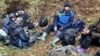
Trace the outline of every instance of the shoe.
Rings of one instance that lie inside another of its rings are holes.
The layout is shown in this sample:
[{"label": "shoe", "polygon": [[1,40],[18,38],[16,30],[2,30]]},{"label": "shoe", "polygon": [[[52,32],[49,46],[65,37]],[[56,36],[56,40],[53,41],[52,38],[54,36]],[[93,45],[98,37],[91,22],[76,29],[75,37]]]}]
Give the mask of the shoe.
[{"label": "shoe", "polygon": [[41,37],[37,37],[38,41],[39,40],[45,41],[45,39]]},{"label": "shoe", "polygon": [[38,39],[44,41],[45,41],[48,34],[45,32],[43,32],[42,36],[37,38]]},{"label": "shoe", "polygon": [[51,46],[55,47],[57,42],[60,40],[58,37],[54,37],[56,38],[51,42]]}]

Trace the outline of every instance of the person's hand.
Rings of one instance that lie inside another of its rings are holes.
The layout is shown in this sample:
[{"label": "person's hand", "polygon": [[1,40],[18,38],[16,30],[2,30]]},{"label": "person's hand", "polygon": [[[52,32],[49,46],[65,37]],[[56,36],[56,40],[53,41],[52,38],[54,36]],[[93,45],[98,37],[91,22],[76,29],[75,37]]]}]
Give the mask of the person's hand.
[{"label": "person's hand", "polygon": [[54,31],[57,31],[57,26],[55,26],[54,29]]},{"label": "person's hand", "polygon": [[40,24],[37,22],[33,23],[34,26],[36,27]]},{"label": "person's hand", "polygon": [[85,32],[88,34],[90,32],[89,29]]},{"label": "person's hand", "polygon": [[88,34],[90,32],[88,28],[84,28],[83,32],[81,33],[85,34]]},{"label": "person's hand", "polygon": [[18,13],[16,13],[16,16],[18,16]]}]

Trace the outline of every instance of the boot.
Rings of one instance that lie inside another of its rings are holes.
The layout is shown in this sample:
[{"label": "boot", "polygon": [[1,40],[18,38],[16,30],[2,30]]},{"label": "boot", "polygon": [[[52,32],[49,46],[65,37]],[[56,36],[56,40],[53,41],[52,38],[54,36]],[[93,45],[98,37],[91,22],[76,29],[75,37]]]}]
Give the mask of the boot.
[{"label": "boot", "polygon": [[45,32],[44,31],[41,37],[38,37],[39,40],[45,41],[48,34]]},{"label": "boot", "polygon": [[52,46],[55,47],[57,42],[60,40],[57,36],[51,43]]},{"label": "boot", "polygon": [[66,52],[67,49],[67,46],[63,46],[63,48]]},{"label": "boot", "polygon": [[4,39],[4,44],[6,45],[10,45],[10,37],[9,36],[5,36]]}]

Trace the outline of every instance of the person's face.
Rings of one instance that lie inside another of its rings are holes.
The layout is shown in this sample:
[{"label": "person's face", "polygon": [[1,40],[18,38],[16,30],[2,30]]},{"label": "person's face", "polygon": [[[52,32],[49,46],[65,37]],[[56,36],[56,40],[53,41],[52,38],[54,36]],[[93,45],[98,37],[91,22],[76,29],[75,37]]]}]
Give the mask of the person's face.
[{"label": "person's face", "polygon": [[86,26],[83,30],[83,34],[88,34],[89,32],[89,30]]},{"label": "person's face", "polygon": [[14,17],[10,18],[14,21],[16,20],[16,17]]},{"label": "person's face", "polygon": [[22,17],[17,17],[17,18],[15,22],[19,24],[20,22],[21,24],[22,19],[23,21]]},{"label": "person's face", "polygon": [[19,17],[15,20],[19,22],[22,21],[22,17]]},{"label": "person's face", "polygon": [[67,12],[70,8],[68,7],[64,7],[64,8]]}]

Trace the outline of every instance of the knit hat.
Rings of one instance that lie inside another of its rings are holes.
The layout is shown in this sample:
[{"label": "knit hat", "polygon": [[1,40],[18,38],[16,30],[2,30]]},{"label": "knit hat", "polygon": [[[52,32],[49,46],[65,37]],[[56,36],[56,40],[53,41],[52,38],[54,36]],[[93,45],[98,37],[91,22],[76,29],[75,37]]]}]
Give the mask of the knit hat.
[{"label": "knit hat", "polygon": [[21,7],[17,7],[16,10],[16,11],[23,10],[25,10]]},{"label": "knit hat", "polygon": [[64,7],[71,7],[70,3],[68,2],[67,1],[64,5]]}]

